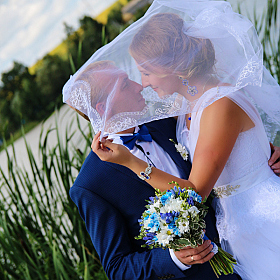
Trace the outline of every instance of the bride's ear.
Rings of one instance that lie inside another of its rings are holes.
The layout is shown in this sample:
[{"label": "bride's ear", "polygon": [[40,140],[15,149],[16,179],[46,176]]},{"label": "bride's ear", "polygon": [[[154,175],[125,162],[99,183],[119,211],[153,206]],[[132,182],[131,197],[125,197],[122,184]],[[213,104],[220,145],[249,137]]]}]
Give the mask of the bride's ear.
[{"label": "bride's ear", "polygon": [[104,102],[100,102],[96,104],[96,110],[99,114],[101,116],[104,114],[106,107]]}]

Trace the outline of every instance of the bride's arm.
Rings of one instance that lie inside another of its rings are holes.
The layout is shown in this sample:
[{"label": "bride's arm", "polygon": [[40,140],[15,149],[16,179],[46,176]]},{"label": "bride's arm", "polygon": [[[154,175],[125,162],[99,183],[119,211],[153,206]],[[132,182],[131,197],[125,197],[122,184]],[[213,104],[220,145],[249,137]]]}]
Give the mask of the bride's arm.
[{"label": "bride's arm", "polygon": [[[208,196],[222,171],[231,152],[238,136],[240,132],[248,129],[254,126],[252,122],[246,114],[233,102],[227,98],[222,98],[206,108],[203,113],[201,118],[199,135],[196,148],[194,155],[192,169],[189,180],[181,179],[164,172],[158,169],[153,168],[148,181],[153,187],[161,190],[165,190],[170,188],[169,182],[176,181],[182,188],[187,187],[193,187],[203,197]],[[97,134],[93,141],[92,148],[95,153],[103,160],[121,164],[129,168],[137,174],[145,170],[148,164],[132,155],[127,148],[121,145],[114,144],[107,140],[100,144],[99,139],[100,134]],[[109,151],[106,147],[110,148]]]},{"label": "bride's arm", "polygon": [[201,118],[199,135],[193,159],[191,174],[190,174],[189,179],[195,186],[197,191],[202,195],[209,195],[213,187],[221,173],[228,159],[240,132],[245,131],[255,126],[248,116],[241,108],[228,98],[222,98],[206,108],[203,113]]},{"label": "bride's arm", "polygon": [[[147,167],[147,162],[140,159],[135,156],[124,146],[119,144],[115,144],[110,141],[106,139],[102,139],[100,143],[100,132],[95,135],[92,144],[92,150],[98,155],[101,160],[115,163],[120,164],[129,168],[137,174],[139,175],[141,171],[142,173]],[[162,191],[170,189],[169,182],[176,181],[182,188],[187,187],[195,187],[189,181],[181,179],[175,176],[169,174],[158,169],[153,167],[150,176],[150,178],[147,182],[155,188],[162,190]]]}]

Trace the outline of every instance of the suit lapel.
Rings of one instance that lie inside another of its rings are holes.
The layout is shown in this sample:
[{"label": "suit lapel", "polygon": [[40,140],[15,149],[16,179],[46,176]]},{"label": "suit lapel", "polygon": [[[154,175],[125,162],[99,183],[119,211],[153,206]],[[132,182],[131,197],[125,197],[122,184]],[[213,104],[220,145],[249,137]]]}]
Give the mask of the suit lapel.
[{"label": "suit lapel", "polygon": [[[171,121],[167,122],[163,125],[161,124],[160,126],[156,125],[150,125],[146,124],[153,139],[155,141],[168,153],[176,165],[182,179],[188,179],[189,174],[191,169],[191,164],[189,160],[185,161],[183,159],[180,154],[176,149],[174,143],[173,143],[168,139],[172,138],[175,141],[177,141],[176,138],[175,128],[173,132],[171,128],[170,130],[170,126],[174,128],[174,123],[175,122]],[[158,127],[164,128],[164,133],[159,130]]]}]

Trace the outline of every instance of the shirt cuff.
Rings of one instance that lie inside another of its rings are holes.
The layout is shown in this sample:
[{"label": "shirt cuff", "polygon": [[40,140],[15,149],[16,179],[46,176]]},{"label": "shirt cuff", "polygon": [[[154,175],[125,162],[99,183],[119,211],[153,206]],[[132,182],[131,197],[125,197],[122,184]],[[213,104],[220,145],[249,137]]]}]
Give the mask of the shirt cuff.
[{"label": "shirt cuff", "polygon": [[174,249],[169,249],[169,251],[171,258],[173,261],[177,266],[179,268],[183,271],[188,269],[191,268],[191,265],[186,265],[184,264],[180,261],[179,260],[176,256],[173,250]]}]

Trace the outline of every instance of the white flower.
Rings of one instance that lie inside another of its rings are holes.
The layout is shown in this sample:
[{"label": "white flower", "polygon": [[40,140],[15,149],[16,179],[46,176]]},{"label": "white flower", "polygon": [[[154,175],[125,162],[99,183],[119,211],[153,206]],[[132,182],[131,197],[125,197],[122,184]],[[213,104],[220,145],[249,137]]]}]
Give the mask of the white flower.
[{"label": "white flower", "polygon": [[182,206],[181,206],[183,202],[180,198],[171,198],[165,205],[160,208],[160,212],[163,213],[168,213],[173,211],[178,212],[180,212],[182,210]]},{"label": "white flower", "polygon": [[188,210],[185,210],[181,211],[181,214],[184,219],[188,219],[189,218],[189,214]]},{"label": "white flower", "polygon": [[175,147],[178,152],[179,152],[183,159],[187,161],[189,153],[188,152],[185,146],[184,146],[180,143],[176,144],[175,143]]},{"label": "white flower", "polygon": [[160,232],[156,234],[158,239],[159,240],[155,241],[163,246],[165,246],[169,244],[169,242],[173,240],[173,237],[174,235],[170,229],[167,228],[169,227],[162,227]]},{"label": "white flower", "polygon": [[190,228],[189,227],[189,221],[187,220],[182,222],[180,222],[182,221],[178,222],[178,226],[179,230],[182,234],[186,232],[189,232]]},{"label": "white flower", "polygon": [[192,217],[196,217],[199,212],[200,212],[197,208],[196,206],[193,206],[188,209],[188,210]]},{"label": "white flower", "polygon": [[158,211],[157,212],[156,208],[160,208],[160,201],[158,200],[153,204],[151,204],[149,210],[146,211],[149,213],[157,213]]}]

